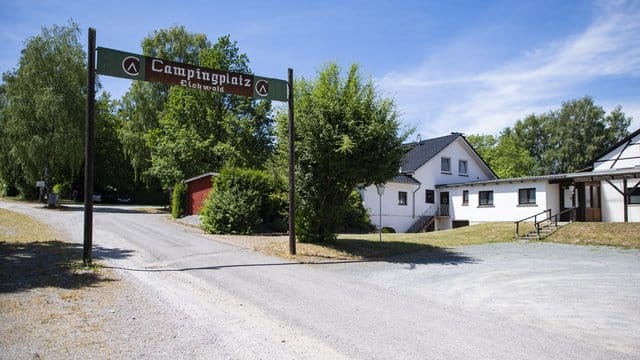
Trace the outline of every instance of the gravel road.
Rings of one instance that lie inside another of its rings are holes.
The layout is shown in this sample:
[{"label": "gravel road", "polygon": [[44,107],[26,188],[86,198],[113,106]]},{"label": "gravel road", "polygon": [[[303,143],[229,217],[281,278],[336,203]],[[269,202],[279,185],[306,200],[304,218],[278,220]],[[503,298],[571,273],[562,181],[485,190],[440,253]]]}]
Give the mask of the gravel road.
[{"label": "gravel road", "polygon": [[[538,243],[513,243],[454,248],[375,262],[337,262],[321,264],[301,264],[267,256],[219,241],[194,229],[174,223],[164,215],[139,214],[120,208],[96,207],[94,226],[94,256],[110,266],[145,298],[153,312],[153,326],[162,333],[173,334],[173,338],[144,339],[144,352],[132,352],[137,357],[160,357],[181,354],[185,357],[245,359],[317,358],[408,359],[640,359],[640,251],[603,247],[591,247]],[[67,232],[73,241],[82,243],[83,211],[48,211],[29,204],[0,203],[1,207],[29,214]],[[145,318],[145,313],[130,316]]]}]

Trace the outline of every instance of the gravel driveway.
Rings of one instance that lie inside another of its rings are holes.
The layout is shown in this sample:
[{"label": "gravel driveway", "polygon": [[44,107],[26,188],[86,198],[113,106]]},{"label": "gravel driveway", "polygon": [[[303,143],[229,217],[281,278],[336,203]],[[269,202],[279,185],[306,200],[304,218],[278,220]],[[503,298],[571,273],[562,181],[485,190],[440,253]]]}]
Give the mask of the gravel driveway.
[{"label": "gravel driveway", "polygon": [[[640,359],[640,252],[635,250],[536,243],[514,243],[452,248],[377,262],[302,264],[257,254],[244,248],[216,241],[216,236],[202,235],[198,230],[173,223],[164,215],[135,214],[124,209],[96,210],[94,228],[94,243],[102,249],[94,255],[101,258],[153,305],[153,327],[162,334],[174,333],[175,349],[190,349],[183,357],[218,358],[270,358],[465,359]],[[30,214],[68,232],[74,241],[82,242],[82,211],[52,212],[21,204],[0,203],[1,207]],[[144,352],[132,352],[134,357],[167,355],[167,338],[144,340]],[[145,313],[130,316],[144,318]]]}]

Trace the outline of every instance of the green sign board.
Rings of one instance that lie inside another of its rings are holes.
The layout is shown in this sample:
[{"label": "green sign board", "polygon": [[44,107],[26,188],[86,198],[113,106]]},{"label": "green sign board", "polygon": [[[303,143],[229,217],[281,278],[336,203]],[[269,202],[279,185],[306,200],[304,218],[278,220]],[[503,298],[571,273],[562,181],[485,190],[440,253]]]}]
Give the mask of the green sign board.
[{"label": "green sign board", "polygon": [[288,85],[286,81],[247,74],[212,69],[188,64],[174,62],[106,48],[98,47],[97,52],[97,73],[99,74],[130,79],[165,83],[196,89],[278,101],[287,101]]}]

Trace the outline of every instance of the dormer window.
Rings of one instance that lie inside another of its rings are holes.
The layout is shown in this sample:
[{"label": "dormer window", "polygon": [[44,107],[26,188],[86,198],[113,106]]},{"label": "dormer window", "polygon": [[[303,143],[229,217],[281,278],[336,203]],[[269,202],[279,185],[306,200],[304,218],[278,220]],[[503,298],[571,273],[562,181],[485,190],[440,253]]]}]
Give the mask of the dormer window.
[{"label": "dormer window", "polygon": [[446,157],[442,157],[441,160],[441,171],[442,173],[451,174],[451,159]]}]

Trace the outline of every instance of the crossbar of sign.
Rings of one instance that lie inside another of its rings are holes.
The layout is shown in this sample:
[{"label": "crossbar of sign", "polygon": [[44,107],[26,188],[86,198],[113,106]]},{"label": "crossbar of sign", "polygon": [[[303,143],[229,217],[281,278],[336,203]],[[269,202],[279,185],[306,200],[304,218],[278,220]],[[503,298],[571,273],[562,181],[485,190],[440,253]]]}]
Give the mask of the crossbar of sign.
[{"label": "crossbar of sign", "polygon": [[288,83],[283,80],[262,77],[254,75],[207,68],[189,64],[181,63],[100,47],[97,51],[97,73],[104,75],[176,85],[194,89],[224,93],[261,99],[266,99],[278,101],[288,101]]}]

